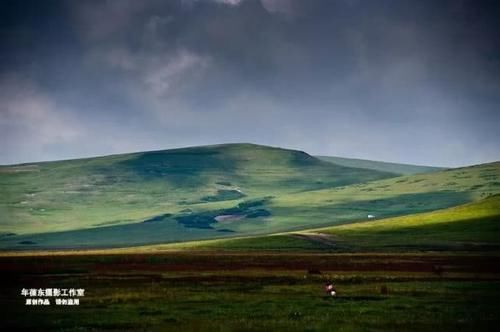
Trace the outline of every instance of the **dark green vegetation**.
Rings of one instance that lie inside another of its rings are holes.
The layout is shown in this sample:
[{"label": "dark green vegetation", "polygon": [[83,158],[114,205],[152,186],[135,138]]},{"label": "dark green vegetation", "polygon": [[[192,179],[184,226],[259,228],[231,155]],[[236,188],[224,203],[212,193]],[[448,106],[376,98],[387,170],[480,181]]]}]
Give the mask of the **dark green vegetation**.
[{"label": "dark green vegetation", "polygon": [[[500,162],[463,168],[400,176],[395,173],[378,170],[343,166],[320,160],[303,152],[248,144],[231,144],[130,154],[95,158],[0,167],[0,249],[26,249],[104,247],[118,247],[244,236],[254,236],[366,221],[368,215],[374,215],[377,219],[432,211],[482,199],[500,192]],[[389,165],[387,169],[402,173],[411,171]],[[376,163],[377,168],[384,169],[384,164]]]},{"label": "dark green vegetation", "polygon": [[[495,256],[486,257],[470,255],[352,255],[239,253],[231,255],[210,252],[206,253],[180,253],[149,255],[97,255],[21,257],[0,257],[0,264],[6,272],[0,287],[0,304],[3,312],[2,327],[7,330],[96,331],[180,331],[452,331],[487,331],[498,325],[500,305],[499,258]],[[21,295],[21,288],[85,288],[85,294],[78,307],[32,307],[24,305],[25,297]],[[323,286],[327,280],[335,280],[338,298],[325,297]]]},{"label": "dark green vegetation", "polygon": [[317,156],[319,159],[343,166],[376,170],[390,172],[401,175],[408,175],[420,173],[425,173],[443,170],[443,168],[435,167],[423,166],[404,164],[393,163],[360,159],[348,158],[325,156]]}]

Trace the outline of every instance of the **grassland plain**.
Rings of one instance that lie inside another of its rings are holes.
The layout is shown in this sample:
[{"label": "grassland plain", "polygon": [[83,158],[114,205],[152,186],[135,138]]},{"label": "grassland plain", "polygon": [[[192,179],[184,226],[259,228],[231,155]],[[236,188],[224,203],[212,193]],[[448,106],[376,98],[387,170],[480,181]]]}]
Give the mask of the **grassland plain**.
[{"label": "grassland plain", "polygon": [[[500,289],[498,257],[446,254],[357,254],[264,253],[246,252],[227,254],[213,251],[204,253],[184,252],[156,254],[30,256],[0,257],[1,271],[7,271],[0,286],[0,304],[3,312],[2,327],[11,330],[24,329],[70,331],[173,331],[181,329],[185,331],[397,331],[434,331],[438,328],[443,331],[488,331],[499,322],[498,314]],[[82,288],[86,290],[78,306],[27,306],[21,288]],[[335,280],[338,292],[338,298],[325,297],[323,286],[327,280]],[[445,266],[445,271],[435,272],[434,266]]]},{"label": "grassland plain", "polygon": [[267,234],[365,221],[368,214],[381,218],[425,212],[454,206],[483,198],[500,192],[500,162],[462,168],[400,176],[394,173],[335,165],[297,151],[244,144],[234,144],[153,152],[32,165],[3,166],[0,171],[0,185],[4,193],[0,207],[1,226],[0,249],[88,248],[119,247]]}]

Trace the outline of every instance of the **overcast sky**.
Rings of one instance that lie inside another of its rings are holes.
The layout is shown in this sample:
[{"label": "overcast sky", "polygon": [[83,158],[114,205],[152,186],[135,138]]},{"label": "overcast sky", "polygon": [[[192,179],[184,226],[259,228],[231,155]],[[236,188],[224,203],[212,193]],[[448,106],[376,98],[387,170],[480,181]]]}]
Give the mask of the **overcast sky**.
[{"label": "overcast sky", "polygon": [[458,166],[500,160],[500,7],[498,1],[423,0],[407,1],[337,0],[186,0],[32,1],[0,1],[0,164],[62,159],[186,146],[233,142],[249,142],[304,150],[309,153],[442,166]]}]

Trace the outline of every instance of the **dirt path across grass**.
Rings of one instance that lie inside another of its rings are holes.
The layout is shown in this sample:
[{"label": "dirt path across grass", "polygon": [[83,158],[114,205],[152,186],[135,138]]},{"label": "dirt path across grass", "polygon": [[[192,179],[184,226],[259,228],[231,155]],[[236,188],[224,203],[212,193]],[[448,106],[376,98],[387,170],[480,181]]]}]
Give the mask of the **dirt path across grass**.
[{"label": "dirt path across grass", "polygon": [[331,235],[323,233],[295,233],[297,234],[293,234],[290,236],[300,239],[307,240],[313,242],[319,243],[328,247],[333,247],[337,246],[336,242],[335,241]]}]

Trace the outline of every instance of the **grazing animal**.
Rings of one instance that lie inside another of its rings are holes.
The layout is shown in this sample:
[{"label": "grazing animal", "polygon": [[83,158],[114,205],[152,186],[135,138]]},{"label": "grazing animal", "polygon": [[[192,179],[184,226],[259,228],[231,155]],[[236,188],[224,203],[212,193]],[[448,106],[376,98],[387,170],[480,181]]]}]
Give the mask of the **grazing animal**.
[{"label": "grazing animal", "polygon": [[325,284],[325,292],[329,295],[333,297],[335,297],[337,293],[336,292],[335,286],[334,286],[333,282],[329,282]]}]

